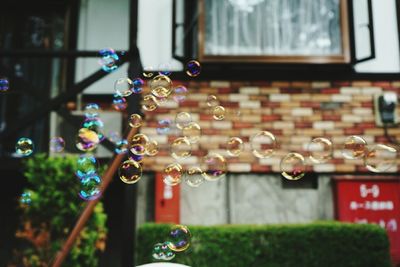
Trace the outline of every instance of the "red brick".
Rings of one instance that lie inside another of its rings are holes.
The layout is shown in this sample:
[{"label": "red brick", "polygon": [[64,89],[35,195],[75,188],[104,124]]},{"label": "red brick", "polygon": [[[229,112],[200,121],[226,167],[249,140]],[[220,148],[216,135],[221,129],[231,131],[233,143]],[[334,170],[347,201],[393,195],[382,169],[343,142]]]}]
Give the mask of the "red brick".
[{"label": "red brick", "polygon": [[367,107],[372,108],[374,105],[372,101],[368,101],[370,102],[363,102],[361,103],[361,107]]},{"label": "red brick", "polygon": [[377,124],[370,122],[372,123],[363,122],[365,123],[361,123],[357,124],[357,128],[364,129],[369,129],[378,127],[375,125]]},{"label": "red brick", "polygon": [[307,107],[316,108],[320,108],[320,104],[319,102],[307,101],[301,101],[300,104],[301,107]]},{"label": "red brick", "polygon": [[324,115],[323,113],[322,118],[325,121],[340,121],[341,119],[341,115],[334,115],[328,114]]},{"label": "red brick", "polygon": [[281,106],[281,103],[279,102],[262,101],[261,101],[261,106],[263,107],[267,107],[276,108]]},{"label": "red brick", "polygon": [[304,122],[295,122],[295,128],[299,129],[300,128],[312,128],[312,122],[306,122],[302,121]]},{"label": "red brick", "polygon": [[338,94],[340,93],[340,89],[338,88],[326,88],[328,89],[323,89],[322,88],[321,93],[326,94]]},{"label": "red brick", "polygon": [[232,92],[235,91],[230,88],[218,88],[218,93],[221,94],[225,94],[234,93]]},{"label": "red brick", "polygon": [[386,81],[376,81],[371,83],[373,84],[371,85],[379,87],[388,88],[392,87],[390,82]]},{"label": "red brick", "polygon": [[363,129],[355,128],[347,128],[349,129],[344,129],[345,136],[346,135],[360,135],[364,134],[364,130]]},{"label": "red brick", "polygon": [[226,108],[239,108],[239,104],[238,102],[224,101],[220,101],[220,105]]},{"label": "red brick", "polygon": [[214,120],[212,115],[204,114],[200,113],[200,116],[199,117],[201,121],[210,121]]},{"label": "red brick", "polygon": [[296,88],[311,88],[311,82],[309,82],[295,81],[291,83],[291,87]]},{"label": "red brick", "polygon": [[271,82],[263,81],[254,81],[256,82],[252,82],[251,85],[253,86],[266,87],[271,86]]},{"label": "red brick", "polygon": [[253,123],[239,122],[233,122],[233,128],[236,129],[248,128],[252,128],[254,125]]},{"label": "red brick", "polygon": [[378,136],[376,137],[375,138],[375,142],[380,143],[387,143],[389,140],[384,136]]},{"label": "red brick", "polygon": [[252,172],[263,173],[269,172],[271,171],[271,167],[266,165],[254,164],[251,165]]},{"label": "red brick", "polygon": [[292,88],[280,88],[280,93],[283,94],[301,94],[303,92],[302,89],[303,88],[296,88],[290,87]]},{"label": "red brick", "polygon": [[281,120],[281,116],[279,115],[262,115],[262,122],[277,121]]},{"label": "red brick", "polygon": [[351,86],[351,82],[349,81],[334,81],[332,84],[335,86],[340,87],[347,86]]}]

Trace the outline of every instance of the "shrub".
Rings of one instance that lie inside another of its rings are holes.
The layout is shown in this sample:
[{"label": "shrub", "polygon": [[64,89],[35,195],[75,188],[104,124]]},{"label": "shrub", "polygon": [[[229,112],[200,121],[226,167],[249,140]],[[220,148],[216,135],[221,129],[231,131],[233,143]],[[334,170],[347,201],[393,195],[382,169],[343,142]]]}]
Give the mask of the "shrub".
[{"label": "shrub", "polygon": [[[189,226],[192,236],[192,245],[186,252],[180,253],[171,261],[195,267],[335,267],[390,267],[389,242],[385,230],[375,225],[346,224],[334,222],[300,225],[249,226],[241,225],[214,226],[210,227],[200,226]],[[138,229],[137,262],[141,264],[153,261],[151,257],[153,245],[159,242],[163,242],[167,239],[170,225],[160,224],[145,224]]]},{"label": "shrub", "polygon": [[[21,216],[20,225],[16,235],[20,241],[20,245],[14,252],[14,262],[8,266],[48,267],[51,262],[64,243],[69,233],[74,226],[79,215],[85,205],[85,201],[79,198],[78,194],[80,186],[75,174],[77,160],[76,156],[54,157],[47,157],[44,153],[28,159],[25,163],[25,175],[29,184],[28,190],[31,194],[31,203],[27,205],[20,204]],[[99,264],[95,253],[99,250],[104,249],[106,232],[105,224],[106,220],[102,204],[98,203],[93,214],[78,238],[63,266],[80,267],[93,267]]]}]

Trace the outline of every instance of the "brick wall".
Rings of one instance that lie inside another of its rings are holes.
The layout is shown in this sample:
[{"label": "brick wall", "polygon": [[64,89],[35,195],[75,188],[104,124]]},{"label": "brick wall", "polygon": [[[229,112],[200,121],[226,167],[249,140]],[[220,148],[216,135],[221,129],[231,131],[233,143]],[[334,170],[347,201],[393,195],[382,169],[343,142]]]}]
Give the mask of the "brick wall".
[{"label": "brick wall", "polygon": [[[176,137],[182,135],[177,131],[173,131],[168,135],[159,135],[156,131],[158,120],[167,118],[174,119],[176,114],[183,111],[191,112],[194,121],[199,123],[202,129],[202,136],[198,144],[193,145],[192,156],[182,162],[189,165],[197,164],[201,156],[205,155],[209,151],[218,152],[226,156],[229,172],[280,172],[279,165],[280,159],[289,152],[298,152],[307,156],[306,146],[314,137],[328,137],[334,145],[334,157],[324,164],[313,165],[309,163],[309,171],[325,173],[339,173],[368,172],[364,166],[363,160],[352,160],[344,159],[341,154],[341,148],[346,137],[350,135],[358,135],[364,138],[368,144],[381,143],[389,143],[384,136],[384,130],[375,125],[373,98],[375,94],[379,94],[384,91],[400,92],[400,82],[371,82],[367,81],[337,82],[316,81],[312,82],[254,82],[200,81],[180,82],[174,81],[174,86],[185,85],[188,89],[187,100],[179,104],[170,99],[161,104],[159,108],[151,112],[144,112],[146,121],[141,130],[151,138],[157,140],[160,145],[160,152],[156,157],[146,158],[145,163],[145,169],[159,171],[167,164],[175,161],[170,155],[169,145]],[[250,137],[263,129],[272,132],[276,137],[279,143],[279,147],[273,157],[265,159],[256,158],[251,153],[249,141]],[[237,158],[231,158],[227,156],[224,147],[229,136],[242,138],[245,143],[245,151]],[[227,111],[227,117],[221,121],[214,120],[211,109],[207,106],[206,99],[209,94],[216,95]],[[400,128],[388,130],[390,134],[400,139]],[[238,118],[235,113],[239,110],[241,114]],[[390,172],[396,172],[398,168],[392,168]],[[150,89],[146,88],[145,93]]]}]

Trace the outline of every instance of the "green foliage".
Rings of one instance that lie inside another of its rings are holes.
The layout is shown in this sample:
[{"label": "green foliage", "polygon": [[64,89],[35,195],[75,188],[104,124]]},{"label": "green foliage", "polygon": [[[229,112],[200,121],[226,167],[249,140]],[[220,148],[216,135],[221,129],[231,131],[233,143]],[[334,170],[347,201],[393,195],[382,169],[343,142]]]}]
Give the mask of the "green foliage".
[{"label": "green foliage", "polygon": [[[15,236],[20,238],[23,244],[16,252],[14,264],[32,267],[48,265],[60,249],[69,233],[75,224],[78,217],[86,204],[78,195],[80,184],[75,174],[77,163],[77,157],[73,156],[57,157],[48,157],[42,153],[28,159],[25,163],[25,173],[29,186],[26,190],[30,191],[32,201],[29,206],[21,205],[21,225]],[[98,203],[92,215],[75,244],[63,266],[80,267],[93,267],[98,265],[96,254],[98,250],[104,249],[106,230],[105,224],[107,219],[103,209],[102,203]]]},{"label": "green foliage", "polygon": [[[195,267],[323,267],[390,267],[389,242],[385,231],[378,226],[374,225],[347,224],[334,222],[300,225],[277,225],[265,226],[233,225],[208,227],[202,226],[189,226],[192,236],[192,244],[188,251],[179,254],[171,261]],[[151,257],[153,245],[157,243],[167,241],[170,225],[160,224],[146,224],[140,227],[138,235],[138,263],[142,264],[154,261]]]}]

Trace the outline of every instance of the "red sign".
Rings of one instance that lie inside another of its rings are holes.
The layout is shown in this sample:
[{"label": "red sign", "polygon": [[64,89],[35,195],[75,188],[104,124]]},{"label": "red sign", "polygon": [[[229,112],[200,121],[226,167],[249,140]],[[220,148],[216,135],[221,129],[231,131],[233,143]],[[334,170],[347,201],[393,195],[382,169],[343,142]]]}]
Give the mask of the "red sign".
[{"label": "red sign", "polygon": [[179,185],[174,186],[166,185],[163,181],[162,174],[157,173],[155,183],[155,222],[162,223],[172,223],[179,224],[180,218],[180,189]]},{"label": "red sign", "polygon": [[396,263],[400,263],[400,181],[364,180],[337,180],[336,193],[336,215],[338,220],[347,222],[362,223],[372,223],[377,224],[386,229],[388,234],[391,246],[390,250],[393,261]]}]

